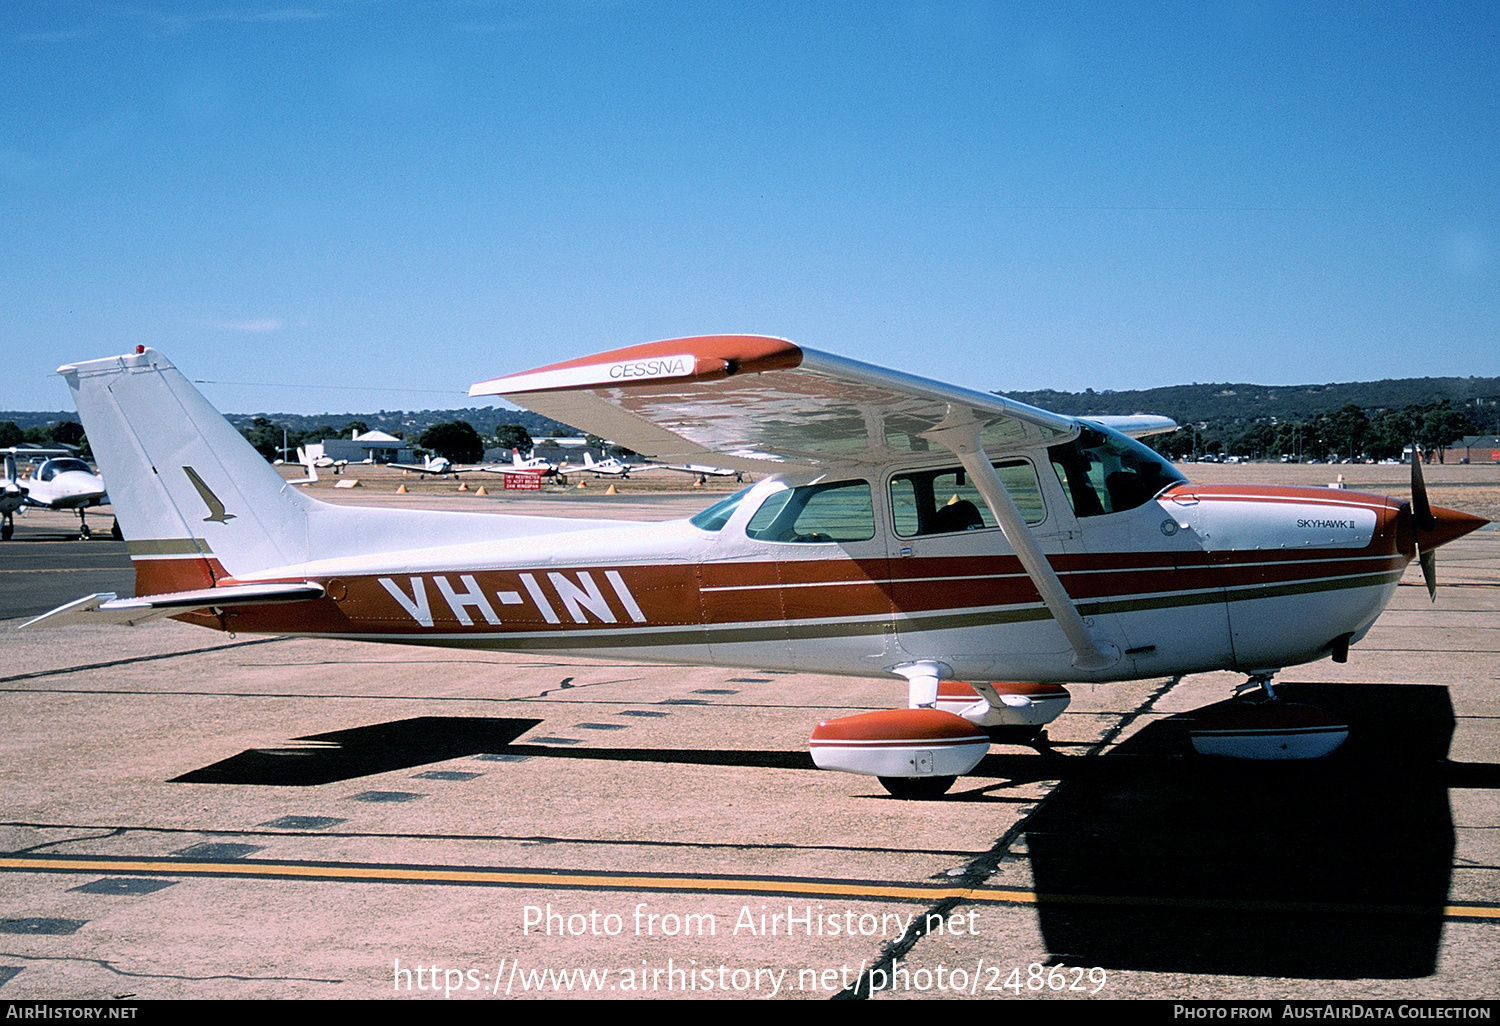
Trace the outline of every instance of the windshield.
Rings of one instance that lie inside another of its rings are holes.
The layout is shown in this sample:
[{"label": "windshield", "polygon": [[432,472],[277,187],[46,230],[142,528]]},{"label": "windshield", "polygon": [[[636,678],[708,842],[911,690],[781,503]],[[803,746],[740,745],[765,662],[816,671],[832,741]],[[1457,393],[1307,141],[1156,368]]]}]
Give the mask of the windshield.
[{"label": "windshield", "polygon": [[1171,485],[1185,482],[1186,478],[1162,457],[1141,443],[1119,432],[1097,425],[1085,425],[1076,440],[1049,448],[1048,453],[1055,472],[1078,518],[1119,512],[1143,505]]},{"label": "windshield", "polygon": [[79,459],[65,458],[49,460],[43,465],[38,474],[38,479],[42,481],[49,481],[59,474],[69,472],[77,472],[92,473],[88,464]]},{"label": "windshield", "polygon": [[690,518],[689,522],[701,530],[715,532],[720,531],[732,516],[740,503],[752,488],[746,487],[719,501]]}]

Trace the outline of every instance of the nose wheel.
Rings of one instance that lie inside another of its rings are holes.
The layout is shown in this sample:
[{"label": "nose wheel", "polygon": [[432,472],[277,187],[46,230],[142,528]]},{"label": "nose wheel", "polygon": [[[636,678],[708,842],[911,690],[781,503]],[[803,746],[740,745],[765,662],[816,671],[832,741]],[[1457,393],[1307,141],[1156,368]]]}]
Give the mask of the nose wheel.
[{"label": "nose wheel", "polygon": [[907,800],[933,800],[941,797],[949,790],[956,780],[956,776],[947,775],[943,776],[911,777],[880,776],[878,779],[882,786],[894,797]]}]

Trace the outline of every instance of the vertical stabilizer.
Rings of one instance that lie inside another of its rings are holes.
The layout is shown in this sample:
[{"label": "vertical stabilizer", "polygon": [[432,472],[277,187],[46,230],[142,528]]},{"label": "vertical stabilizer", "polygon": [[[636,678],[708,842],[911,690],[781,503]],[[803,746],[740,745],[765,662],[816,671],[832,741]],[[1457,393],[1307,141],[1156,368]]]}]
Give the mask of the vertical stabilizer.
[{"label": "vertical stabilizer", "polygon": [[218,578],[306,560],[310,501],[298,494],[159,352],[143,348],[135,354],[59,367],[69,386],[136,567],[138,595],[212,586]]}]

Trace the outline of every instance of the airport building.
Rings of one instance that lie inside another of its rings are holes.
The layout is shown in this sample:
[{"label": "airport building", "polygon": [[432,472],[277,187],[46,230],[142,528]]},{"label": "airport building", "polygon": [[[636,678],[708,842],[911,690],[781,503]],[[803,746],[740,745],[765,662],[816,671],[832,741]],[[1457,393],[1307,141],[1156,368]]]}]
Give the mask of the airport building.
[{"label": "airport building", "polygon": [[361,433],[356,430],[349,439],[326,439],[322,444],[323,455],[336,461],[345,459],[350,463],[370,462],[379,464],[416,462],[416,456],[412,448],[402,440],[382,431],[374,430]]},{"label": "airport building", "polygon": [[1446,447],[1446,462],[1457,462],[1462,461],[1473,464],[1490,463],[1500,463],[1500,434],[1464,436]]}]

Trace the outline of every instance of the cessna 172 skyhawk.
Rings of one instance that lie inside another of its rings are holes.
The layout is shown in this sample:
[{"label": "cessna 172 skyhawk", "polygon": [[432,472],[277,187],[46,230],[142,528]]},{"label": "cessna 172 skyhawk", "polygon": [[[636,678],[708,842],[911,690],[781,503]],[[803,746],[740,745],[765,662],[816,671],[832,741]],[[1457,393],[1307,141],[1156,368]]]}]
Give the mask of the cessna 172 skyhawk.
[{"label": "cessna 172 skyhawk", "polygon": [[[325,505],[289,486],[158,352],[152,351],[61,367],[105,475],[136,566],[136,596],[89,595],[26,624],[135,623],[166,615],[217,629],[855,675],[907,681],[907,708],[822,722],[810,741],[819,765],[878,776],[895,794],[938,794],[979,762],[992,740],[1038,730],[1067,704],[1063,683],[1112,681],[1226,669],[1244,671],[1277,709],[1270,679],[1280,668],[1330,655],[1343,660],[1388,603],[1408,562],[1419,554],[1431,588],[1433,549],[1486,523],[1477,517],[1430,507],[1415,464],[1413,502],[1329,489],[1196,485],[1128,434],[1167,429],[1164,417],[1089,422],[759,336],[705,336],[640,345],[477,383],[470,394],[501,396],[659,460],[718,465],[770,475],[686,520],[656,524]],[[1294,714],[1273,728],[1232,726],[1204,740],[1204,750],[1271,757],[1316,756],[1343,740],[1336,725]]]}]

